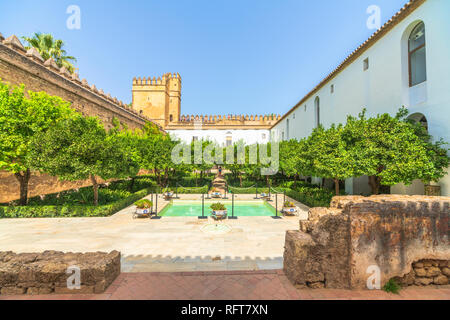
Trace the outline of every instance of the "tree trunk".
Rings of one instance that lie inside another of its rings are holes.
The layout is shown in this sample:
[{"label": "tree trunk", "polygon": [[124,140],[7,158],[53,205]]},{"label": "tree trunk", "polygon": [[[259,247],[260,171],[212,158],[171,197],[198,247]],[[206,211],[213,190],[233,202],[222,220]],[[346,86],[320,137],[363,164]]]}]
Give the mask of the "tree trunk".
[{"label": "tree trunk", "polygon": [[21,206],[25,206],[27,205],[28,197],[28,184],[31,174],[30,169],[26,169],[24,173],[19,172],[14,174],[18,181],[19,181],[20,187],[20,202],[19,202]]},{"label": "tree trunk", "polygon": [[381,179],[379,177],[375,176],[369,176],[369,185],[371,188],[372,194],[376,195],[379,194],[380,186]]},{"label": "tree trunk", "polygon": [[135,177],[132,177],[131,180],[129,187],[129,188],[130,193],[133,189],[133,188],[135,181]]},{"label": "tree trunk", "polygon": [[339,179],[334,179],[335,187],[335,192],[337,196],[340,195]]},{"label": "tree trunk", "polygon": [[164,183],[164,187],[167,187],[168,185],[169,174],[169,170],[167,167],[165,170]]},{"label": "tree trunk", "polygon": [[157,180],[157,183],[160,187],[161,185],[161,178],[159,172],[160,171],[155,168],[154,171],[155,169],[155,176]]},{"label": "tree trunk", "polygon": [[239,176],[240,184],[241,189],[242,187],[242,175],[240,172]]},{"label": "tree trunk", "polygon": [[98,184],[94,175],[90,175],[90,178],[93,185],[94,197],[94,205],[97,206],[98,204]]}]

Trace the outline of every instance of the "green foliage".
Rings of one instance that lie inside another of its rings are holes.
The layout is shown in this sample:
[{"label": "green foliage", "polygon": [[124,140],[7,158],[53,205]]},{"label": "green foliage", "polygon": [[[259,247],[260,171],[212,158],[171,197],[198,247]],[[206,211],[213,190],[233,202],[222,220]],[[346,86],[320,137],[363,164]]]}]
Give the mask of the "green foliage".
[{"label": "green foliage", "polygon": [[142,199],[137,201],[133,204],[138,208],[141,209],[147,209],[152,207],[153,205],[152,201],[151,201],[147,199]]},{"label": "green foliage", "polygon": [[301,162],[303,159],[301,143],[296,140],[292,140],[288,141],[284,141],[280,143],[280,153],[279,157],[280,169],[286,177],[291,177],[297,175],[301,166]]},{"label": "green foliage", "polygon": [[123,178],[136,175],[139,167],[131,148],[126,147],[127,138],[115,133],[107,134],[103,127],[97,118],[78,115],[68,119],[62,120],[45,132],[39,134],[34,137],[29,158],[29,163],[34,168],[58,177],[62,180],[76,181],[90,178],[93,184],[94,192],[94,206],[98,200],[97,191],[98,185],[95,177],[99,176],[105,180]]},{"label": "green foliage", "polygon": [[57,205],[40,205],[18,206],[0,206],[0,218],[33,218],[56,217],[104,217],[112,215],[132,204],[139,199],[143,198],[149,194],[149,190],[141,190],[123,199],[110,203],[97,206],[87,205],[73,205],[69,204]]},{"label": "green foliage", "polygon": [[202,187],[178,187],[178,191],[177,189],[178,194],[204,194],[208,193],[209,186],[207,185],[206,185]]},{"label": "green foliage", "polygon": [[395,279],[390,279],[383,287],[382,289],[386,292],[394,293],[395,294],[399,294],[399,292],[401,288],[401,286],[397,283]]},{"label": "green foliage", "polygon": [[310,166],[308,172],[315,176],[325,178],[332,178],[335,182],[335,193],[339,196],[339,180],[343,180],[348,178],[361,176],[364,172],[357,166],[355,166],[351,144],[346,138],[343,125],[332,125],[329,129],[325,129],[321,126],[315,128],[310,136],[305,140],[306,151],[301,154]]},{"label": "green foliage", "polygon": [[176,179],[171,179],[169,183],[169,185],[173,188],[174,188],[178,185],[180,187],[195,187],[207,185],[210,185],[213,179],[213,176],[205,176],[202,178],[193,177],[189,176],[190,177],[184,177]]},{"label": "green foliage", "polygon": [[58,67],[65,67],[70,73],[74,73],[74,67],[73,63],[76,62],[76,58],[72,56],[68,56],[66,51],[63,48],[65,43],[61,40],[54,39],[52,35],[50,34],[35,33],[32,37],[22,37],[29,45],[24,47],[28,50],[32,47],[37,49],[41,56],[45,61],[50,58],[50,57],[54,59]]},{"label": "green foliage", "polygon": [[228,188],[231,193],[238,194],[256,194],[256,191],[258,194],[263,193],[267,193],[269,192],[269,188],[265,187],[260,188],[252,187],[247,188],[233,187],[229,186]]},{"label": "green foliage", "polygon": [[419,129],[418,125],[404,119],[407,114],[407,110],[403,108],[399,112],[396,117],[392,117],[388,114],[383,114],[369,119],[365,118],[365,110],[356,118],[349,116],[343,133],[347,138],[351,146],[350,151],[354,166],[362,170],[362,174],[369,176],[372,193],[377,194],[381,185],[391,186],[400,183],[411,184],[414,179],[431,180],[438,180],[444,176],[444,170],[449,164],[450,159],[447,155],[447,149],[442,148],[443,141],[432,143],[430,135],[424,134],[424,130]]},{"label": "green foliage", "polygon": [[137,131],[135,139],[134,148],[138,156],[138,161],[140,168],[146,169],[154,172],[158,184],[161,186],[167,185],[171,173],[173,174],[176,166],[172,161],[171,153],[177,142],[171,139],[170,135],[165,135],[161,132],[156,130],[155,125],[147,124],[143,131]]},{"label": "green foliage", "polygon": [[219,202],[217,203],[215,203],[211,204],[210,208],[215,211],[217,211],[226,210],[226,209],[225,205]]},{"label": "green foliage", "polygon": [[286,207],[295,207],[295,204],[293,202],[289,201],[285,201],[283,206]]},{"label": "green foliage", "polygon": [[322,188],[316,187],[313,188],[309,187],[300,187],[293,190],[291,189],[286,191],[286,195],[293,199],[294,199],[310,207],[329,207],[333,196],[335,196],[333,192]]},{"label": "green foliage", "polygon": [[[46,196],[42,199],[39,197],[34,197],[29,199],[29,206],[41,206],[48,205],[52,206],[77,205],[89,205],[93,203],[94,196],[90,187],[86,187],[78,190],[72,190],[64,191],[59,193],[44,195]],[[124,199],[132,195],[132,193],[126,190],[103,188],[99,188],[99,205],[104,205]],[[13,201],[12,205],[17,205],[19,204]]]},{"label": "green foliage", "polygon": [[28,91],[28,99],[25,95],[24,85],[17,87],[13,87],[0,81],[0,169],[16,173],[26,170],[28,167],[26,160],[34,136],[46,131],[58,121],[68,117],[74,113],[70,108],[70,104],[58,97],[48,95],[44,92],[36,92]]},{"label": "green foliage", "polygon": [[28,182],[30,178],[30,166],[27,160],[29,155],[30,149],[33,144],[33,137],[40,134],[44,133],[57,122],[61,120],[72,116],[75,112],[70,109],[70,104],[58,97],[51,96],[44,92],[28,92],[28,97],[26,97],[23,84],[19,87],[13,87],[4,83],[0,81],[0,170],[5,170],[13,173],[18,180],[20,185],[20,199],[22,205],[26,205],[27,201],[28,187]]}]

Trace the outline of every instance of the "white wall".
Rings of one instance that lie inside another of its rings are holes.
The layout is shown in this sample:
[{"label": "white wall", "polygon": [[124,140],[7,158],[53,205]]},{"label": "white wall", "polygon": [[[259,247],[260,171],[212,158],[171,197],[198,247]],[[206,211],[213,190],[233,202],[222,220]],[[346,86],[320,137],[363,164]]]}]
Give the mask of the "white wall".
[{"label": "white wall", "polygon": [[[442,138],[450,143],[450,21],[448,17],[450,10],[450,0],[428,0],[371,47],[361,56],[332,79],[302,105],[298,107],[272,129],[271,134],[274,139],[281,139],[283,131],[286,139],[286,120],[289,119],[289,127],[290,137],[299,139],[309,136],[315,123],[314,102],[315,97],[320,96],[320,113],[321,123],[327,128],[333,123],[345,123],[347,115],[357,116],[364,106],[367,110],[367,116],[374,116],[381,113],[389,113],[394,116],[402,105],[407,106],[411,114],[418,112],[426,116],[430,134],[436,139]],[[407,38],[414,25],[420,20],[425,22],[427,67],[427,82],[419,88],[409,88],[407,70]],[[443,195],[450,195],[450,177],[446,176],[440,183]],[[394,192],[412,193],[416,188],[393,187]],[[369,57],[369,69],[363,72],[363,61]],[[353,185],[351,189],[356,194],[361,193],[357,190],[367,186]],[[418,89],[422,90],[422,99],[414,98]],[[334,92],[332,95],[330,87],[334,83]],[[425,101],[417,103],[416,102],[425,99]]]},{"label": "white wall", "polygon": [[207,140],[215,142],[221,145],[225,146],[226,142],[226,137],[231,135],[233,143],[243,140],[247,144],[261,143],[265,143],[269,142],[270,134],[270,130],[205,130],[197,129],[195,130],[168,130],[168,133],[172,136],[188,143],[192,141],[194,136],[198,138],[198,140]]}]

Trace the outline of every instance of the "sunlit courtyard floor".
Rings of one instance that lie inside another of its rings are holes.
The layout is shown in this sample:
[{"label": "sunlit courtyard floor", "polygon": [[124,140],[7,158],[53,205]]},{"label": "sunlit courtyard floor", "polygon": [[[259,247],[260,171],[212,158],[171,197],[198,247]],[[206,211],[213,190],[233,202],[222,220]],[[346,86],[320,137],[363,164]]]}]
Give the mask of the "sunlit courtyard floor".
[{"label": "sunlit courtyard floor", "polygon": [[[55,250],[69,252],[107,251],[116,250],[122,252],[122,272],[153,272],[255,270],[282,269],[285,234],[286,230],[295,230],[299,228],[299,219],[307,219],[307,207],[296,203],[299,208],[299,216],[276,219],[269,217],[240,217],[235,220],[227,220],[218,223],[231,227],[230,232],[213,234],[201,230],[204,225],[214,223],[212,219],[200,220],[196,217],[164,217],[160,219],[132,219],[133,205],[110,217],[104,218],[64,218],[0,219],[0,251],[29,252],[37,252],[47,250]],[[252,199],[255,195],[237,195],[235,201]],[[162,210],[168,202],[159,197],[158,211]],[[180,195],[181,199],[200,199],[199,195]],[[279,210],[284,197],[279,194],[278,203]]]}]

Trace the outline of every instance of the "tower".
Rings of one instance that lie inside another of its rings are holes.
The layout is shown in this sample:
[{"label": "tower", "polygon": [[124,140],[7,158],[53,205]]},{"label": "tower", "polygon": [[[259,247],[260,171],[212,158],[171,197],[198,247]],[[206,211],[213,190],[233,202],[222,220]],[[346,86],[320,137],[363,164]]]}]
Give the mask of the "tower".
[{"label": "tower", "polygon": [[152,78],[134,78],[132,88],[132,105],[135,110],[150,118],[150,119],[159,124],[164,128],[170,122],[178,122],[180,118],[181,108],[181,78],[179,74],[166,73],[161,77],[150,79]]}]

